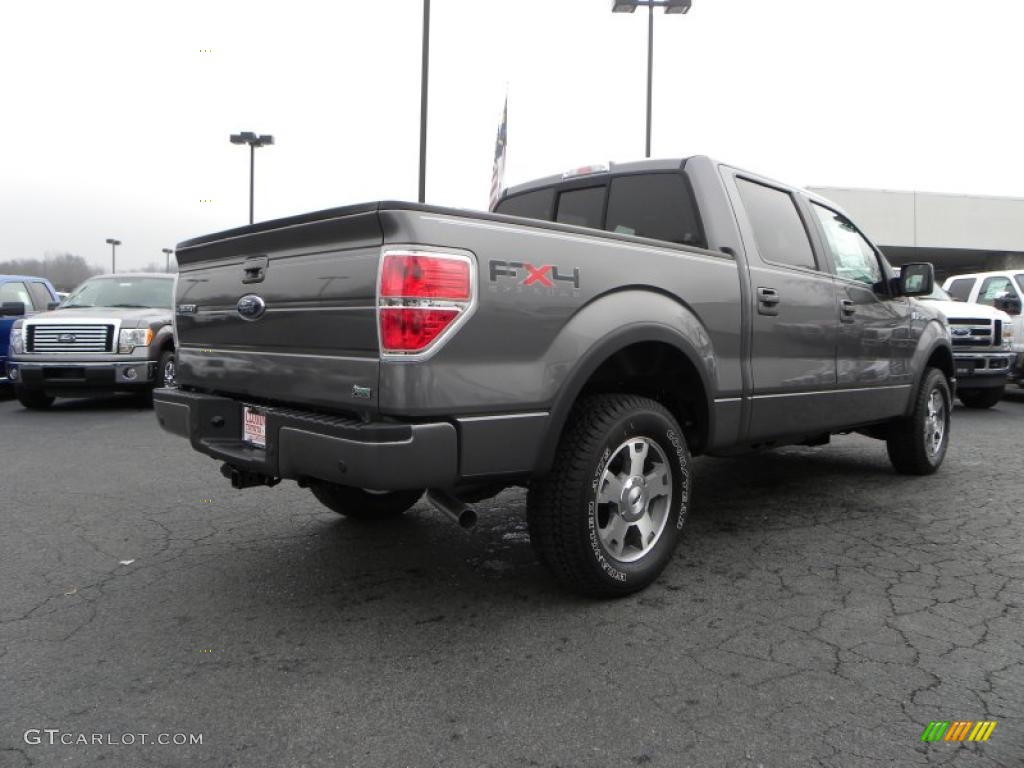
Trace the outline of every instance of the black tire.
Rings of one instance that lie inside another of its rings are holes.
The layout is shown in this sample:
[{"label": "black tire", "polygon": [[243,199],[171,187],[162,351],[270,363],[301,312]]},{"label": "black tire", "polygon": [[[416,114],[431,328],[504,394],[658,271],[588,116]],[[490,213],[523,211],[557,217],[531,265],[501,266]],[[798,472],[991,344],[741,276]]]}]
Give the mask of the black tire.
[{"label": "black tire", "polygon": [[315,482],[310,485],[310,490],[322,504],[337,513],[358,521],[375,521],[396,518],[415,505],[423,494],[424,490],[418,490],[387,492],[376,492],[325,482]]},{"label": "black tire", "polygon": [[170,387],[176,386],[176,356],[174,350],[165,350],[160,356],[156,372],[155,383],[155,388]]},{"label": "black tire", "polygon": [[958,389],[957,396],[965,407],[975,409],[987,409],[996,405],[1002,398],[1005,392],[1005,387],[992,387],[994,388],[972,389]]},{"label": "black tire", "polygon": [[[892,424],[887,441],[887,449],[890,460],[895,469],[902,474],[925,475],[934,473],[942,463],[949,444],[950,422],[952,399],[948,382],[943,372],[935,368],[928,368],[925,373],[915,397],[913,410],[910,416]],[[941,414],[936,414],[930,428],[925,425],[932,417],[929,410],[930,402],[937,410],[938,404],[933,397],[941,401]],[[940,423],[942,428],[937,441],[934,436]]]},{"label": "black tire", "polygon": [[24,407],[31,410],[46,410],[54,403],[55,397],[47,395],[44,391],[17,386],[15,389],[15,395],[20,404]]},{"label": "black tire", "polygon": [[[551,472],[530,484],[527,502],[529,533],[537,557],[562,585],[575,592],[592,596],[615,597],[638,591],[652,582],[670,562],[685,522],[691,494],[690,455],[685,438],[674,417],[658,402],[636,395],[608,394],[587,397],[574,406],[559,443]],[[645,544],[640,543],[641,530],[618,510],[630,511],[628,505],[598,501],[608,488],[605,479],[609,473],[619,476],[616,482],[625,501],[634,477],[647,474],[649,466],[671,480],[667,493],[649,493],[645,482],[639,503],[653,509],[654,497],[668,499],[658,505],[661,526]],[[641,443],[646,445],[638,474],[630,471],[628,480],[618,483],[625,474],[623,449],[632,457],[633,446]],[[621,539],[617,556],[603,539],[614,523],[627,527]]]}]

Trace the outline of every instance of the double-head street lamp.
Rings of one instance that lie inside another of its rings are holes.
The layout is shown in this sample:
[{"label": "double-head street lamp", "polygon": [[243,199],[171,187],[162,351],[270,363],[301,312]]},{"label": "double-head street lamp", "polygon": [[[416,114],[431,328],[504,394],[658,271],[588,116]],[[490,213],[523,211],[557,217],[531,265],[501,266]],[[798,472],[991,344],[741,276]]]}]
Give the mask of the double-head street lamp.
[{"label": "double-head street lamp", "polygon": [[116,246],[121,245],[121,241],[113,238],[106,239],[106,243],[111,245],[112,253],[112,274],[116,272]]},{"label": "double-head street lamp", "polygon": [[252,224],[254,220],[253,213],[254,185],[254,160],[255,148],[274,144],[274,137],[271,135],[258,135],[253,132],[243,132],[229,136],[232,144],[248,144],[251,150],[250,165],[249,223]]},{"label": "double-head street lamp", "polygon": [[648,39],[647,90],[646,147],[646,157],[651,157],[652,88],[653,80],[653,47],[654,9],[658,7],[663,8],[666,14],[686,14],[692,6],[692,0],[613,0],[613,13],[633,13],[641,6],[646,6],[649,10]]},{"label": "double-head street lamp", "polygon": [[169,272],[169,260],[172,253],[174,253],[174,250],[169,248],[163,248],[162,251],[165,256],[165,272]]}]

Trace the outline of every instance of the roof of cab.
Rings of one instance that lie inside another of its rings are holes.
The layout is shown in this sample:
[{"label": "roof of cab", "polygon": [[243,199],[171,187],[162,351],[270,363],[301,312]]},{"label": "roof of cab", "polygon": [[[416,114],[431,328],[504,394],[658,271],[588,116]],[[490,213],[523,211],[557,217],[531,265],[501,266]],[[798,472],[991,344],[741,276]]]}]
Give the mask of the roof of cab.
[{"label": "roof of cab", "polygon": [[39,281],[49,283],[48,279],[43,277],[37,276],[18,275],[0,274],[0,282],[21,281],[29,280],[30,281]]}]

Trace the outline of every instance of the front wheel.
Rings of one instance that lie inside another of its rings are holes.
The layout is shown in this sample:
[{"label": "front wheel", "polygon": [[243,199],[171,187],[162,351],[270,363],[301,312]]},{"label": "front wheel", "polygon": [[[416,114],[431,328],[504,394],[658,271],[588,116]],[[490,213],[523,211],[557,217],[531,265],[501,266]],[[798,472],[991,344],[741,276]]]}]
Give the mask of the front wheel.
[{"label": "front wheel", "polygon": [[958,389],[957,396],[965,407],[976,409],[986,409],[994,406],[1003,398],[1005,387],[1001,386],[997,387],[978,389]]},{"label": "front wheel", "polygon": [[950,427],[951,395],[949,386],[944,374],[939,369],[929,368],[925,373],[915,399],[911,415],[894,423],[891,427],[887,441],[888,456],[895,469],[902,474],[925,475],[934,473],[942,463],[948,447]]},{"label": "front wheel", "polygon": [[424,490],[398,491],[393,492],[373,491],[339,485],[323,481],[318,481],[310,484],[310,490],[322,504],[337,513],[359,521],[375,521],[398,517],[413,506],[423,494]]},{"label": "front wheel", "polygon": [[174,350],[165,350],[160,356],[156,373],[155,388],[167,387],[176,387],[176,356]]},{"label": "front wheel", "polygon": [[674,417],[660,403],[644,397],[622,394],[604,394],[586,398],[574,407],[560,441],[551,472],[530,484],[527,505],[530,538],[539,560],[569,589],[584,594],[609,597],[629,594],[649,585],[666,567],[681,536],[690,500],[690,455],[685,438]]},{"label": "front wheel", "polygon": [[44,391],[17,386],[15,389],[15,395],[20,404],[24,407],[31,410],[44,410],[49,408],[55,400],[55,397],[47,395]]}]

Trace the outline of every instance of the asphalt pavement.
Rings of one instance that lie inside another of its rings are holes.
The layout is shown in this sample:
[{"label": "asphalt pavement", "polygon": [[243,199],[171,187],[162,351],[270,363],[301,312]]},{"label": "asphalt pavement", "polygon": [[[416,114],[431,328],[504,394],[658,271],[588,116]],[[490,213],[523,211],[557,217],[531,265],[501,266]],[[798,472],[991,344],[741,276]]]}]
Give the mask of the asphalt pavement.
[{"label": "asphalt pavement", "polygon": [[[661,579],[641,594],[609,602],[563,594],[533,559],[525,524],[523,491],[509,491],[480,506],[481,524],[467,535],[422,502],[399,523],[367,526],[336,516],[291,482],[272,489],[232,490],[214,462],[157,428],[153,414],[129,399],[60,402],[49,412],[27,412],[11,399],[0,402],[0,766],[750,766],[1024,766],[1024,453],[1024,392],[1018,390],[991,411],[955,410],[951,449],[939,475],[911,479],[892,472],[882,443],[851,435],[822,448],[792,448],[739,459],[698,459],[693,511],[682,545]],[[987,743],[920,741],[929,721],[997,721]]]}]

